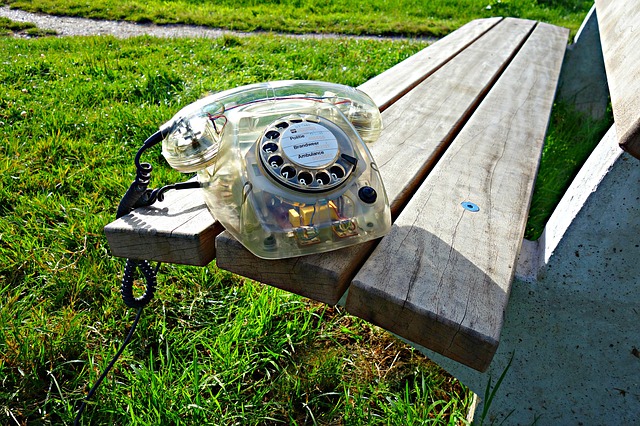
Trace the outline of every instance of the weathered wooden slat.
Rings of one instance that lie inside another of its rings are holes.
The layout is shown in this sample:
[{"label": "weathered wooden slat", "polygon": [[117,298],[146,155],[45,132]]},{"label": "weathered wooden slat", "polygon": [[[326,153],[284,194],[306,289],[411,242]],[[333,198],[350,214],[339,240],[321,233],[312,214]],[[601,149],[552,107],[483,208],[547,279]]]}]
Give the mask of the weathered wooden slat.
[{"label": "weathered wooden slat", "polygon": [[215,221],[206,207],[200,190],[191,189],[167,192],[165,200],[149,207],[141,208],[105,226],[105,233],[113,255],[120,257],[161,261],[163,262],[203,266],[215,259],[215,236],[222,232],[223,227]]},{"label": "weathered wooden slat", "polygon": [[432,44],[398,64],[359,86],[361,90],[370,95],[381,111],[385,110],[397,100],[412,89],[482,35],[503,19],[496,17],[471,21],[456,31]]},{"label": "weathered wooden slat", "polygon": [[[203,198],[199,195],[189,196],[190,202],[180,210],[180,204],[185,198],[185,193],[170,191],[165,194],[165,200],[150,208],[138,209],[130,214],[107,225],[105,231],[113,255],[119,257],[152,259],[165,262],[195,265],[201,266],[211,261],[215,256],[214,244],[207,245],[203,241],[209,241],[223,230],[214,217],[203,213],[197,216],[191,215],[190,210],[197,208],[205,210]],[[458,30],[362,85],[360,88],[370,95],[381,109],[385,109],[436,70],[497,23],[502,18],[489,18],[470,22]],[[158,209],[168,208],[174,205],[171,217],[164,217],[158,213]],[[182,232],[175,232],[176,222],[184,227]],[[136,227],[135,223],[144,223],[143,227]],[[266,282],[277,280],[265,278]],[[187,227],[195,233],[189,234]]]},{"label": "weathered wooden slat", "polygon": [[[458,131],[527,37],[535,23],[531,21],[512,19],[505,19],[455,57],[383,112],[384,130],[379,140],[369,147],[381,172],[391,205],[392,216],[397,215],[412,193],[418,186],[448,143]],[[373,249],[374,243],[363,244],[343,250],[291,259],[272,261],[256,258],[225,232],[216,238],[217,250],[217,265],[238,274],[299,294],[332,304],[337,303],[346,290],[352,277]]]},{"label": "weathered wooden slat", "polygon": [[595,0],[601,41],[613,111],[620,146],[640,160],[640,34],[640,2],[634,1]]},{"label": "weathered wooden slat", "polygon": [[424,81],[383,113],[384,132],[381,138],[369,147],[380,170],[390,202],[392,214],[394,219],[457,133],[474,111],[480,101],[493,84],[534,27],[536,22],[507,18]]},{"label": "weathered wooden slat", "polygon": [[[349,290],[346,307],[349,312],[415,342],[480,371],[488,367],[497,347],[517,258],[524,233],[532,189],[568,35],[568,30],[539,23],[535,30],[395,222],[391,233],[383,239],[356,276]],[[463,202],[472,202],[480,208],[477,212],[465,210]]]}]

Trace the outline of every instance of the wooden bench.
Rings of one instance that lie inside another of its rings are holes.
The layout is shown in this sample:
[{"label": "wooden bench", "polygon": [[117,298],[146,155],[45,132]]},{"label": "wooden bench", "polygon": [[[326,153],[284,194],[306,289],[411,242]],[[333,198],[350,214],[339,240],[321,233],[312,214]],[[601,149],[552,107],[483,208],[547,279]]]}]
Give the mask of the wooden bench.
[{"label": "wooden bench", "polygon": [[360,86],[381,108],[385,128],[380,139],[369,147],[380,169],[390,201],[394,223],[391,233],[379,241],[322,254],[275,261],[256,259],[216,223],[207,210],[198,190],[169,192],[162,203],[137,210],[104,227],[113,255],[193,265],[206,265],[217,256],[217,267],[330,304],[345,303],[347,311],[382,327],[418,345],[424,346],[481,372],[489,366],[497,348],[528,213],[537,168],[568,37],[567,29],[529,20],[492,18],[473,21],[408,59]]},{"label": "wooden bench", "polygon": [[637,424],[640,417],[640,355],[638,342],[640,254],[640,159],[637,130],[640,122],[638,74],[640,70],[640,37],[637,30],[640,19],[640,2],[628,0],[597,0],[566,55],[561,76],[559,95],[575,94],[563,99],[597,115],[604,110],[600,89],[603,83],[610,88],[615,125],[608,131],[581,169],[551,216],[540,239],[535,242],[525,240],[502,329],[500,345],[488,369],[481,373],[425,348],[418,348],[479,395],[495,387],[497,378],[503,378],[488,408],[480,401],[475,415],[488,414],[484,419],[492,424],[567,424],[580,425]]}]

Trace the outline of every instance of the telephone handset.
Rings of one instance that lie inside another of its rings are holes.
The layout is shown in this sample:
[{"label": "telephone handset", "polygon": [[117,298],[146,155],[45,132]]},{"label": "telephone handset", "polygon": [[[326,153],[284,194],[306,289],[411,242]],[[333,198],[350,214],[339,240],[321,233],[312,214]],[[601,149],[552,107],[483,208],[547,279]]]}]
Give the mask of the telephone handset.
[{"label": "telephone handset", "polygon": [[163,155],[172,167],[185,173],[196,172],[209,209],[227,230],[256,256],[268,259],[284,258],[328,251],[380,237],[391,228],[389,204],[378,169],[364,142],[373,142],[378,138],[381,128],[380,111],[366,94],[349,86],[313,81],[277,81],[246,86],[214,94],[188,105],[161,127]]}]

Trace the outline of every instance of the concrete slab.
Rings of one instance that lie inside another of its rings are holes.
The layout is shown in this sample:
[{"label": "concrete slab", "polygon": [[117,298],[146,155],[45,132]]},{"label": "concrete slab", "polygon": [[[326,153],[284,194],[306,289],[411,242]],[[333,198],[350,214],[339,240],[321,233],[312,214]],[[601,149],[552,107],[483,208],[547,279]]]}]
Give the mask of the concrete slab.
[{"label": "concrete slab", "polygon": [[583,22],[572,44],[567,48],[560,79],[556,99],[574,105],[577,110],[585,113],[597,120],[604,118],[609,102],[609,91],[605,69],[604,59],[600,42],[599,28],[594,5]]}]

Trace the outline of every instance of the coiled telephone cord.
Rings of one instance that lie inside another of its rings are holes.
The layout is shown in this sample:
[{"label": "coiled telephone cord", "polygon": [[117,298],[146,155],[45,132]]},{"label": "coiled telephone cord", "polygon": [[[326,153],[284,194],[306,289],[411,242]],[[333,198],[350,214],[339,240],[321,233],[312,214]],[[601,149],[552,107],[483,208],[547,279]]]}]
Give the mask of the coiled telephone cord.
[{"label": "coiled telephone cord", "polygon": [[[121,296],[126,306],[137,309],[136,316],[124,341],[96,382],[82,401],[74,420],[74,426],[78,425],[88,402],[96,392],[98,388],[115,364],[130,341],[139,322],[143,309],[153,298],[157,284],[157,273],[160,267],[160,261],[154,270],[147,260],[139,260],[127,259],[120,289]],[[184,187],[193,187],[193,183],[189,183],[189,186],[182,184],[171,185],[155,190],[148,189],[152,170],[152,166],[147,163],[140,163],[141,156],[146,150],[160,142],[166,136],[159,130],[146,140],[137,153],[135,159],[136,177],[121,200],[117,209],[116,218],[120,218],[138,207],[151,205],[157,200],[162,200],[164,192],[169,189],[180,189]],[[135,273],[138,268],[145,279],[145,292],[139,297],[134,297],[133,290],[135,278]]]},{"label": "coiled telephone cord", "polygon": [[[115,364],[130,341],[139,322],[144,307],[152,300],[157,282],[156,276],[161,264],[159,261],[154,271],[147,261],[136,261],[128,259],[121,285],[121,294],[125,303],[128,307],[137,308],[136,316],[126,337],[122,344],[96,382],[83,400],[79,408],[73,424],[77,426],[86,407],[87,402],[95,393],[102,382],[106,377]],[[138,298],[134,297],[133,292],[134,273],[137,266],[139,266],[146,279],[146,288],[144,294]]]},{"label": "coiled telephone cord", "polygon": [[[154,271],[147,260],[138,261],[140,260],[127,259],[120,289],[121,295],[125,305],[131,308],[142,308],[148,304],[153,298],[157,284],[157,271],[161,263]],[[136,298],[133,293],[134,273],[138,267],[145,278],[145,291],[141,296]]]}]

